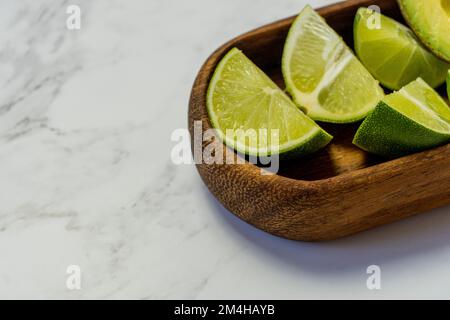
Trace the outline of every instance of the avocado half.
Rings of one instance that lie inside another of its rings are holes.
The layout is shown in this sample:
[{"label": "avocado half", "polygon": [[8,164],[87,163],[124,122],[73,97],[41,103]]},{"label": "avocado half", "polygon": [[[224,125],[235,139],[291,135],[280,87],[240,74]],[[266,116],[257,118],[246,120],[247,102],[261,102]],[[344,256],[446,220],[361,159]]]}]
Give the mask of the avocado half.
[{"label": "avocado half", "polygon": [[450,0],[398,0],[404,18],[420,39],[433,53],[442,59],[450,63]]}]

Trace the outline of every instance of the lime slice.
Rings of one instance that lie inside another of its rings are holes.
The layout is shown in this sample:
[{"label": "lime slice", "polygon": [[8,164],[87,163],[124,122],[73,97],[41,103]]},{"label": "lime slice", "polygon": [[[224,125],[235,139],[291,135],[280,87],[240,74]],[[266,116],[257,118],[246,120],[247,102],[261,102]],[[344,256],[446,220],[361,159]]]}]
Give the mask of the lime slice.
[{"label": "lime slice", "polygon": [[355,122],[363,118],[373,110],[384,94],[378,83],[359,61],[337,33],[328,25],[322,17],[309,6],[306,6],[294,22],[289,32],[285,45],[282,60],[282,68],[287,90],[291,95],[296,103],[313,119],[326,122],[341,123]]},{"label": "lime slice", "polygon": [[354,139],[353,143],[366,151],[391,158],[405,155],[434,147],[450,142],[450,108],[446,103],[426,82],[419,78],[397,92],[387,96],[381,101],[371,115],[367,117],[358,130]]},{"label": "lime slice", "polygon": [[403,15],[410,26],[425,45],[432,50],[432,52],[441,58],[450,63],[450,0],[398,0]]},{"label": "lime slice", "polygon": [[[439,59],[427,50],[420,42],[410,29],[392,19],[374,11],[366,8],[360,8],[355,18],[354,29],[355,49],[358,57],[375,78],[388,88],[394,90],[398,90],[420,77],[424,80],[431,86],[435,88],[443,84],[446,78],[446,71],[450,66],[445,62]],[[379,26],[375,25],[373,21],[379,21]]]},{"label": "lime slice", "polygon": [[220,62],[209,85],[207,96],[207,107],[212,126],[216,128],[220,137],[230,147],[241,153],[257,156],[265,156],[279,154],[290,157],[314,152],[322,148],[330,142],[332,137],[322,129],[312,120],[302,113],[283,91],[239,50],[234,47]]}]

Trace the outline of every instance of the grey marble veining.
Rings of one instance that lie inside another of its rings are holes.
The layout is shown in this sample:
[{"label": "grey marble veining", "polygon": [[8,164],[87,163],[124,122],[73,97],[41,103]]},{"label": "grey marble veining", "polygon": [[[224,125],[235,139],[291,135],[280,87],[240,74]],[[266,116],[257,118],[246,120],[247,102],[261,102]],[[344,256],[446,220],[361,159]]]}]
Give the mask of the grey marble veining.
[{"label": "grey marble veining", "polygon": [[[24,1],[0,0],[0,298],[148,298],[411,298],[450,297],[450,279],[446,274],[450,264],[450,219],[446,208],[337,242],[320,244],[297,243],[276,238],[254,229],[235,218],[214,200],[203,185],[192,165],[174,165],[169,155],[174,144],[169,138],[174,129],[186,127],[188,95],[196,73],[207,56],[218,46],[232,37],[266,23],[297,13],[307,1],[290,0],[222,1],[214,0],[174,1],[115,0],[77,1]],[[369,291],[366,287],[366,267],[376,263],[382,267],[382,291]],[[81,30],[66,29],[66,7],[71,4],[78,4],[82,11]],[[66,267],[78,264],[82,272],[82,290],[69,290],[66,286]],[[309,1],[316,7],[331,1]]]}]

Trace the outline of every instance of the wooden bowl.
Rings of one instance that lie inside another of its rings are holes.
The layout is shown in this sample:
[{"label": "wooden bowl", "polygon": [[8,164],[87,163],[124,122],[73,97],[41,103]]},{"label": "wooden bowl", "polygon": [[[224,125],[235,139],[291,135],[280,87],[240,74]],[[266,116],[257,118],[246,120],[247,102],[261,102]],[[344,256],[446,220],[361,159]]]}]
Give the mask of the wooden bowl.
[{"label": "wooden bowl", "polygon": [[[351,142],[358,125],[338,125],[320,124],[336,138],[326,149],[305,158],[280,163],[280,172],[275,175],[262,175],[259,167],[248,162],[244,164],[197,164],[197,168],[204,182],[212,193],[226,208],[245,221],[269,233],[285,238],[307,241],[330,240],[349,235],[435,208],[450,204],[450,145],[389,161],[373,156],[353,146]],[[280,87],[284,88],[280,66],[282,50],[288,30],[295,17],[291,17],[265,26],[235,38],[218,49],[210,56],[201,69],[193,86],[189,108],[189,126],[193,149],[197,142],[204,148],[209,143],[202,142],[202,137],[194,136],[194,121],[201,121],[203,132],[211,128],[207,113],[205,100],[208,84],[218,62],[233,47],[238,47],[270,76]],[[384,14],[402,20],[395,0],[351,0],[317,10],[337,32],[341,34],[352,48],[352,27],[356,10],[362,6],[378,5]],[[223,161],[235,159],[236,154],[224,146]],[[221,143],[216,139],[214,143]]]}]

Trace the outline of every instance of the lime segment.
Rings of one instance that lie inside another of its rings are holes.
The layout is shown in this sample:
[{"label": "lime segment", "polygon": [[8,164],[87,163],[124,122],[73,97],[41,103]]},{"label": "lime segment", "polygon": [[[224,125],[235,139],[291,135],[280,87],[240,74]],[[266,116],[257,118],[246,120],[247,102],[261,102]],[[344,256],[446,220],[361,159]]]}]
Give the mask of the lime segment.
[{"label": "lime segment", "polygon": [[296,104],[306,111],[307,115],[316,120],[337,123],[355,122],[363,118],[374,109],[376,105],[382,98],[384,94],[378,83],[359,61],[337,33],[328,25],[322,17],[309,6],[306,6],[292,25],[285,44],[282,60],[282,69],[287,89],[293,98]]},{"label": "lime segment", "polygon": [[450,63],[450,6],[450,0],[398,0],[402,12],[405,19],[414,31],[415,33],[427,47],[431,49],[434,54],[446,61]]},{"label": "lime segment", "polygon": [[392,158],[431,148],[450,142],[450,109],[446,102],[424,81],[419,78],[397,92],[387,96],[381,101],[371,115],[367,117],[358,130],[353,142],[361,148],[369,152]]},{"label": "lime segment", "polygon": [[293,156],[314,152],[328,144],[332,138],[313,121],[300,111],[284,92],[239,50],[234,48],[222,59],[216,69],[209,86],[207,96],[207,107],[210,119],[213,126],[227,145],[244,154],[263,156],[278,154]]},{"label": "lime segment", "polygon": [[[398,90],[420,77],[426,81],[429,85],[435,88],[444,83],[446,78],[446,71],[450,65],[435,56],[425,48],[410,29],[392,19],[372,10],[365,8],[360,8],[355,18],[354,29],[355,49],[359,58],[375,78],[388,88],[394,90]],[[379,25],[374,25],[372,21],[378,21]]]}]

